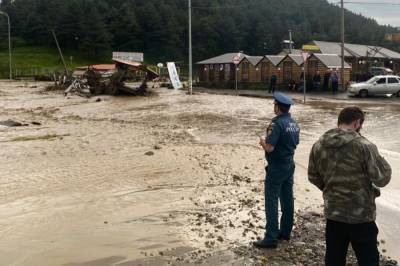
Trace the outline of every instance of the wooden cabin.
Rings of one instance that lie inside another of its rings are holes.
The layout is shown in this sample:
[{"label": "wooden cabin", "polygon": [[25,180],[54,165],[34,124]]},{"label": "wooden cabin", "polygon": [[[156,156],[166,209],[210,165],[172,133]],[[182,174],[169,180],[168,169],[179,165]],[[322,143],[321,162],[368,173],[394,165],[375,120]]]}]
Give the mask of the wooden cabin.
[{"label": "wooden cabin", "polygon": [[277,67],[281,69],[282,81],[281,83],[287,84],[295,82],[300,82],[303,70],[302,69],[303,63],[303,59],[302,55],[294,54],[287,54],[282,60]]},{"label": "wooden cabin", "polygon": [[[341,72],[341,59],[338,55],[332,54],[316,54],[311,55],[308,59],[307,64],[307,76],[310,81],[313,77],[318,71],[323,81],[323,79],[326,73],[330,73],[335,70],[340,76]],[[345,62],[344,69],[345,74],[344,79],[345,84],[348,84],[351,79],[351,66]],[[339,84],[341,84],[341,79],[339,79]]]},{"label": "wooden cabin", "polygon": [[[239,54],[237,53],[228,53],[222,55],[205,60],[197,63],[199,66],[199,78],[200,82],[212,83],[213,82],[220,82],[235,81],[235,70],[236,68],[233,62],[233,58]],[[241,60],[248,55],[244,54],[241,54],[240,59]]]},{"label": "wooden cabin", "polygon": [[260,72],[260,81],[266,83],[270,83],[270,80],[272,75],[276,75],[277,77],[277,84],[281,84],[282,82],[282,77],[281,70],[278,66],[285,56],[275,55],[266,55],[258,64],[257,66]]},{"label": "wooden cabin", "polygon": [[264,58],[261,56],[245,56],[240,62],[237,66],[238,72],[238,81],[241,82],[245,82],[254,83],[261,82],[261,75],[260,70],[258,67],[258,63]]}]

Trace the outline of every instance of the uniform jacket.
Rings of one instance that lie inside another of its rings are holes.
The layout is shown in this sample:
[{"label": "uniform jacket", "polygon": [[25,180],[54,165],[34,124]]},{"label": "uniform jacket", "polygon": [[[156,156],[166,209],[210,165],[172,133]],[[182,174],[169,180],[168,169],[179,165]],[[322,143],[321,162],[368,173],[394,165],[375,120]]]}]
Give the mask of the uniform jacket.
[{"label": "uniform jacket", "polygon": [[279,115],[272,119],[272,121],[267,130],[266,142],[274,146],[274,150],[270,153],[265,153],[269,166],[285,165],[289,164],[293,164],[293,159],[294,153],[296,148],[299,143],[299,135],[300,129],[296,121],[292,118],[290,113],[284,113]]},{"label": "uniform jacket", "polygon": [[376,213],[375,199],[379,194],[379,190],[375,187],[383,187],[389,183],[391,176],[391,167],[384,158],[380,155],[376,146],[356,132],[337,128],[328,131],[315,143],[310,154],[309,160],[308,175],[309,181],[318,187],[323,193],[325,212],[326,218],[335,221],[352,224],[357,224],[375,221]]}]

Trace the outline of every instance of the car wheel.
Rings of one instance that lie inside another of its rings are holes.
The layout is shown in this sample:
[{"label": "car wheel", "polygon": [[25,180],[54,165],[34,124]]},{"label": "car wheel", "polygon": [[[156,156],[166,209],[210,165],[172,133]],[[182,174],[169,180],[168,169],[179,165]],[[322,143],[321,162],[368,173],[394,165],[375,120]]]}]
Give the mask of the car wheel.
[{"label": "car wheel", "polygon": [[395,94],[397,96],[395,97],[400,97],[400,91],[399,91]]},{"label": "car wheel", "polygon": [[359,96],[362,98],[366,98],[368,95],[368,91],[364,89],[365,90],[361,90],[359,93]]}]

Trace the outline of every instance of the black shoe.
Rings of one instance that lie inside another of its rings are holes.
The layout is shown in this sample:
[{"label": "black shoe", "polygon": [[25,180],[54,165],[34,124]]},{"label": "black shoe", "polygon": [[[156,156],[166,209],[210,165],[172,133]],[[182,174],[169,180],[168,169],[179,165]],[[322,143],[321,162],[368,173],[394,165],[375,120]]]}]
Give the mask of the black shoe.
[{"label": "black shoe", "polygon": [[279,234],[277,238],[278,240],[282,240],[289,241],[290,240],[290,236],[286,236]]},{"label": "black shoe", "polygon": [[258,248],[269,249],[276,249],[277,247],[277,243],[275,242],[269,242],[265,240],[259,240],[254,242],[253,241],[253,245]]}]

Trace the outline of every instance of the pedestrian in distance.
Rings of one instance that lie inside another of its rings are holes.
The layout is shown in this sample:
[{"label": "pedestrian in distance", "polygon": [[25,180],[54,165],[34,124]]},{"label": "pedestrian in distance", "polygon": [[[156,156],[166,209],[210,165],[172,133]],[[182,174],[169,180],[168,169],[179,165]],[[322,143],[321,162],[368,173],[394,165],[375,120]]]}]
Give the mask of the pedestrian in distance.
[{"label": "pedestrian in distance", "polygon": [[267,92],[272,93],[270,92],[274,93],[276,88],[277,80],[277,76],[274,74],[272,74],[270,80],[270,82],[269,91]]},{"label": "pedestrian in distance", "polygon": [[331,75],[330,71],[328,71],[324,74],[323,85],[323,89],[324,91],[328,91],[329,87],[330,75]]},{"label": "pedestrian in distance", "polygon": [[[293,181],[293,177],[295,169],[295,164],[293,158],[295,150],[299,142],[299,134],[300,130],[298,125],[289,112],[291,107],[294,103],[291,98],[278,92],[274,94],[274,111],[276,115],[272,120],[268,127],[265,139],[261,137],[259,143],[265,151],[265,156],[269,166],[266,167],[265,190],[266,230],[264,238],[253,243],[255,247],[264,248],[277,248],[278,240],[289,240],[292,231],[294,214]],[[278,217],[278,200],[280,203],[282,214],[279,228]]]},{"label": "pedestrian in distance", "polygon": [[339,78],[337,71],[335,71],[330,75],[330,79],[332,86],[332,93],[335,94],[338,92]]},{"label": "pedestrian in distance", "polygon": [[375,198],[381,194],[379,188],[387,185],[391,178],[391,167],[384,158],[380,155],[376,146],[360,134],[365,117],[363,111],[357,107],[347,107],[340,112],[338,119],[338,127],[327,131],[313,146],[309,157],[308,180],[323,192],[324,204],[324,211],[326,219],[326,243],[325,266],[345,266],[349,242],[355,252],[359,266],[379,266],[379,252],[377,246],[378,229],[375,222],[376,216]]},{"label": "pedestrian in distance", "polygon": [[316,72],[313,77],[313,88],[315,91],[319,91],[321,86],[321,76],[319,72],[320,71],[316,71]]}]

